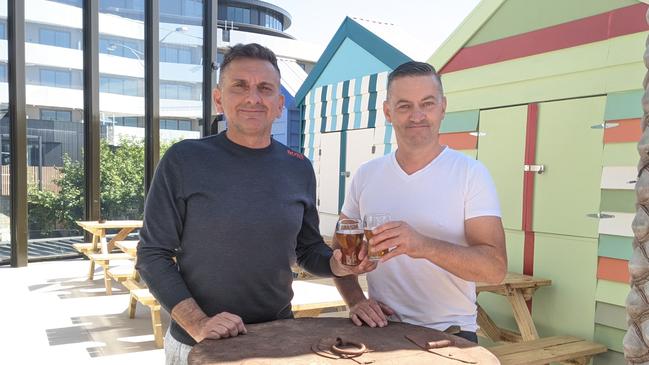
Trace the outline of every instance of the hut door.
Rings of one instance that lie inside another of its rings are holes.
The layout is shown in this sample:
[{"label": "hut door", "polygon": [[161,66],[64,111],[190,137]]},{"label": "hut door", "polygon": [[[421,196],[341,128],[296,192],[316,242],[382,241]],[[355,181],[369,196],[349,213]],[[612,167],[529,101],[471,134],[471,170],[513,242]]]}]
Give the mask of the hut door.
[{"label": "hut door", "polygon": [[539,104],[536,163],[544,166],[544,173],[536,175],[534,191],[533,222],[533,231],[566,235],[597,238],[599,220],[590,216],[599,212],[600,200],[600,184],[602,169],[603,139],[603,128],[598,128],[604,121],[605,96],[544,103]]},{"label": "hut door", "polygon": [[346,136],[346,149],[345,178],[344,193],[348,192],[352,178],[361,164],[371,159],[375,156],[372,151],[374,134],[374,128],[369,129],[349,130]]},{"label": "hut door", "polygon": [[319,188],[319,212],[322,214],[338,215],[339,186],[340,166],[340,157],[341,135],[340,131],[331,133],[323,133],[321,136],[320,151]]}]

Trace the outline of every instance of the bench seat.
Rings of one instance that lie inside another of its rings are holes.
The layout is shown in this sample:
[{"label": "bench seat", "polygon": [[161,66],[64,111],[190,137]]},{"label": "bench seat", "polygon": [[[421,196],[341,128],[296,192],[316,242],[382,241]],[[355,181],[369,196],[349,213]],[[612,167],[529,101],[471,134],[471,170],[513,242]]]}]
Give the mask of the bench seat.
[{"label": "bench seat", "polygon": [[490,347],[489,350],[500,359],[502,365],[535,365],[548,364],[552,362],[561,362],[585,365],[589,363],[591,357],[597,354],[603,353],[607,351],[607,347],[601,344],[585,340],[571,336],[555,336],[535,340]]}]

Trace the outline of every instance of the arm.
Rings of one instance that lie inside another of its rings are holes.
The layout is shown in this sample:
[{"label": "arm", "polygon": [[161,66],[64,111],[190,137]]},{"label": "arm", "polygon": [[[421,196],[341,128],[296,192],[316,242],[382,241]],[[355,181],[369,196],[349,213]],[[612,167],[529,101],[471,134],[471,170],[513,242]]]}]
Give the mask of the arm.
[{"label": "arm", "polygon": [[424,236],[417,232],[405,222],[391,222],[375,229],[375,236],[369,243],[375,245],[377,250],[395,247],[392,251],[383,257],[381,261],[385,261],[403,253],[414,258],[424,258],[453,274],[467,281],[482,281],[490,283],[500,283],[506,275],[507,263],[504,232],[500,218],[492,216],[482,216],[469,219],[465,221],[465,233],[468,246],[462,246]]},{"label": "arm", "polygon": [[468,246],[463,246],[429,237],[425,237],[404,222],[391,222],[376,229],[374,233],[378,235],[373,238],[371,244],[378,244],[376,249],[384,249],[394,247],[396,248],[383,258],[383,262],[399,254],[406,254],[414,258],[424,258],[453,274],[467,281],[482,281],[492,283],[500,283],[505,276],[507,269],[507,261],[504,231],[500,217],[500,210],[496,190],[488,171],[481,163],[477,163],[468,169],[464,191],[464,236]]},{"label": "arm", "polygon": [[174,320],[198,342],[206,338],[216,339],[233,336],[239,333],[245,333],[242,320],[238,316],[224,312],[209,318],[194,300],[173,259],[180,248],[180,239],[182,233],[186,207],[182,186],[182,167],[177,149],[172,147],[160,161],[146,201],[143,227],[140,233],[140,241],[137,252],[137,269],[155,297],[170,314]]}]

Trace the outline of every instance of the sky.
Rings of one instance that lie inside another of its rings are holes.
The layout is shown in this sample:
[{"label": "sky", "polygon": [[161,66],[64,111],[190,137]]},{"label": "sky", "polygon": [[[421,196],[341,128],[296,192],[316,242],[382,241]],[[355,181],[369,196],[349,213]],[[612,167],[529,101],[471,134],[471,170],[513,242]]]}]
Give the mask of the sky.
[{"label": "sky", "polygon": [[287,10],[292,16],[292,25],[285,31],[298,39],[317,43],[326,46],[346,16],[357,17],[391,23],[398,25],[417,38],[434,46],[434,50],[448,37],[479,2],[479,0],[334,0],[317,1],[312,0],[264,0]]}]

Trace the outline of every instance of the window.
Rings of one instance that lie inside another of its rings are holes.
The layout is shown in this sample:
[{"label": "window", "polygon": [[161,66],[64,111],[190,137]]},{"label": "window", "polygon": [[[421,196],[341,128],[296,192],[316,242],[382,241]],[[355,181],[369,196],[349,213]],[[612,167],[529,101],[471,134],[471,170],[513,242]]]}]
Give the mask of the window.
[{"label": "window", "polygon": [[188,16],[198,17],[202,17],[202,12],[203,0],[183,0],[182,5],[183,5],[182,14]]},{"label": "window", "polygon": [[138,79],[126,78],[113,77],[105,76],[100,76],[100,91],[102,92],[118,94],[133,96],[142,96],[138,83]]},{"label": "window", "polygon": [[2,21],[1,23],[0,21],[0,39],[7,39],[6,30],[6,22]]},{"label": "window", "polygon": [[71,72],[67,71],[47,69],[40,69],[40,84],[45,86],[62,87],[67,88],[71,88]]},{"label": "window", "polygon": [[163,118],[165,119],[160,119],[160,129],[175,130],[191,130],[191,120],[173,119]]},{"label": "window", "polygon": [[131,127],[138,127],[139,125],[139,117],[130,116],[128,117],[114,117],[112,118],[115,124],[115,125]]},{"label": "window", "polygon": [[7,82],[7,64],[1,63],[0,66],[0,82]]},{"label": "window", "polygon": [[181,1],[179,0],[160,0],[159,6],[160,8],[160,13],[179,15],[181,14]]},{"label": "window", "polygon": [[72,111],[66,110],[40,109],[40,119],[43,120],[53,121],[70,122],[72,121],[71,112]]},{"label": "window", "polygon": [[160,47],[160,62],[178,63],[187,64],[191,64],[191,53],[190,49],[164,45]]},{"label": "window", "polygon": [[243,23],[250,23],[251,16],[250,15],[250,8],[243,8],[239,7],[229,6],[227,9],[227,20]]},{"label": "window", "polygon": [[187,131],[191,130],[191,121],[187,120],[179,120],[178,123],[178,129],[181,130],[187,130]]},{"label": "window", "polygon": [[56,30],[47,28],[40,28],[39,31],[39,43],[49,45],[60,47],[70,48],[71,42],[71,32],[67,31]]},{"label": "window", "polygon": [[168,83],[164,83],[160,82],[160,99],[171,99],[192,100],[192,90],[191,86],[180,84]]}]

